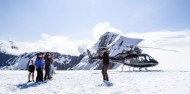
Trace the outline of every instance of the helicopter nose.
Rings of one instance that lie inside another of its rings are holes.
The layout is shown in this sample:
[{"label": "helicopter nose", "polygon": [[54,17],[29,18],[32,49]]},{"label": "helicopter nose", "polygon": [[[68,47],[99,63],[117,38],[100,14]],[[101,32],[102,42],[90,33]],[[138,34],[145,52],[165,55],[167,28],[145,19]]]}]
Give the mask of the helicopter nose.
[{"label": "helicopter nose", "polygon": [[152,63],[154,66],[160,64],[156,61],[152,62]]}]

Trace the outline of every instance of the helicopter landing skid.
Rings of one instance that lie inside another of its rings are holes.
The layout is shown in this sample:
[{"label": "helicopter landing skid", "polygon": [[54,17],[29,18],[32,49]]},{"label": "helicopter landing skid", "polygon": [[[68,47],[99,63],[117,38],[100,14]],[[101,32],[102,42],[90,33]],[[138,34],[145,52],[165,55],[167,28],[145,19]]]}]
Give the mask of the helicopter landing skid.
[{"label": "helicopter landing skid", "polygon": [[[139,71],[142,71],[143,68],[147,71],[148,71],[148,68],[147,67],[133,67],[133,71],[135,71],[135,68],[139,68]],[[123,71],[125,65],[123,63],[122,70]],[[130,66],[129,67],[129,71],[131,71]]]},{"label": "helicopter landing skid", "polygon": [[[141,67],[139,67],[139,71],[142,71],[143,68]],[[144,69],[147,71],[149,70],[145,67]],[[133,67],[133,71],[135,71],[135,67]]]}]

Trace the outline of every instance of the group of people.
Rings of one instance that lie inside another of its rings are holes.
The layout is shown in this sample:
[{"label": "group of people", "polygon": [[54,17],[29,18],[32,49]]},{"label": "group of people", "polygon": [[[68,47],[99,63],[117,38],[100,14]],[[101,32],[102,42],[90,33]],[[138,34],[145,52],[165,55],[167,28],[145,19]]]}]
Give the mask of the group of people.
[{"label": "group of people", "polygon": [[[34,72],[36,66],[37,75],[36,80],[36,82],[40,82],[47,79],[51,79],[53,75],[54,71],[53,70],[54,67],[52,67],[53,63],[53,54],[51,53],[47,53],[44,57],[44,54],[42,53],[38,53],[36,57],[35,63],[34,60],[30,60],[29,67],[29,72],[28,79],[29,81],[27,82],[31,82],[30,77],[31,76],[32,76],[32,80],[34,83]],[[98,57],[102,59],[103,59],[103,63],[102,70],[103,80],[105,81],[109,81],[109,79],[107,71],[109,66],[109,55],[106,48],[103,48],[102,51],[103,54],[100,56]],[[43,76],[43,70],[45,70],[45,76]]]},{"label": "group of people", "polygon": [[[51,53],[46,53],[44,56],[44,53],[40,53],[36,54],[36,59],[34,60],[29,60],[29,65],[28,69],[29,73],[28,78],[28,82],[32,82],[33,81],[34,83],[34,72],[36,68],[37,73],[36,80],[36,82],[42,82],[44,80],[51,79],[53,77],[54,71],[54,69],[53,62],[54,64],[53,59],[53,54]],[[43,77],[44,72],[43,74],[44,71],[45,69],[45,74]],[[32,80],[29,79],[32,77]]]}]

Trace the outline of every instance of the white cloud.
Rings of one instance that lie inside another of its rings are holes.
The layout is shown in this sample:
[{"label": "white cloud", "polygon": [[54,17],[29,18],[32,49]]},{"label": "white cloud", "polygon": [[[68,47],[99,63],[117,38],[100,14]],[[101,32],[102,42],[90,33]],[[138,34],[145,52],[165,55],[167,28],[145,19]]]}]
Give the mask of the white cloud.
[{"label": "white cloud", "polygon": [[131,32],[124,35],[127,35],[125,36],[136,37],[146,39],[154,39],[152,40],[159,39],[164,39],[175,38],[179,38],[190,37],[190,32],[189,34],[190,30],[178,31],[173,32],[175,31],[170,31],[164,30],[162,31],[158,31],[150,32],[136,33]]},{"label": "white cloud", "polygon": [[96,26],[92,29],[92,33],[95,39],[98,40],[100,36],[106,32],[110,31],[108,32],[114,32],[119,34],[123,34],[122,33],[119,29],[115,29],[117,28],[111,26],[108,22],[103,22],[105,23],[100,23],[96,24]]},{"label": "white cloud", "polygon": [[3,42],[3,47],[2,45],[1,50],[5,51],[5,52],[17,55],[27,52],[33,52],[38,51],[45,52],[43,51],[55,52],[59,52],[63,54],[76,55],[78,55],[83,52],[86,48],[90,46],[91,44],[89,39],[77,41],[75,41],[63,36],[50,36],[46,34],[42,34],[42,39],[38,41],[34,42],[22,42],[14,41],[14,44],[12,44],[16,46],[20,49],[16,50],[17,49],[11,49],[11,44],[7,41],[1,41],[2,44]]},{"label": "white cloud", "polygon": [[48,34],[43,33],[42,35],[41,33],[42,38],[46,40],[46,38],[47,40],[49,36],[48,35]]},{"label": "white cloud", "polygon": [[184,48],[190,47],[190,30],[185,30],[183,31],[157,31],[153,32],[139,33],[130,33],[124,34],[128,37],[139,38],[145,39],[144,40],[141,44],[141,45],[146,46],[150,46],[165,47],[180,48],[178,47],[182,48],[186,47]]}]

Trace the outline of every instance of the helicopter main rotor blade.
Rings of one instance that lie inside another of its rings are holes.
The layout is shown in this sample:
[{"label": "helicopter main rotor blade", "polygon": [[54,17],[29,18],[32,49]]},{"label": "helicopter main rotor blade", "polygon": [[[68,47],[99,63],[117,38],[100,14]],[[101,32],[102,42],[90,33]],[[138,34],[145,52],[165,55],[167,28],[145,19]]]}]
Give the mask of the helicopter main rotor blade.
[{"label": "helicopter main rotor blade", "polygon": [[[162,50],[175,52],[179,52],[179,51],[167,49],[160,48],[152,47],[148,47],[136,46],[137,47],[142,48],[146,48],[155,49]],[[132,48],[130,46],[111,46],[114,47],[121,47]],[[111,48],[109,47],[97,47],[100,48]]]},{"label": "helicopter main rotor blade", "polygon": [[108,47],[97,47],[100,48],[110,48]]},{"label": "helicopter main rotor blade", "polygon": [[146,48],[155,49],[162,50],[175,52],[179,52],[179,51],[167,49],[160,48],[150,47],[145,47],[137,46],[140,48]]},{"label": "helicopter main rotor blade", "polygon": [[108,47],[97,47],[100,48],[110,48],[111,47],[115,48],[118,47],[116,48],[121,47],[131,47],[129,46],[110,46]]}]

